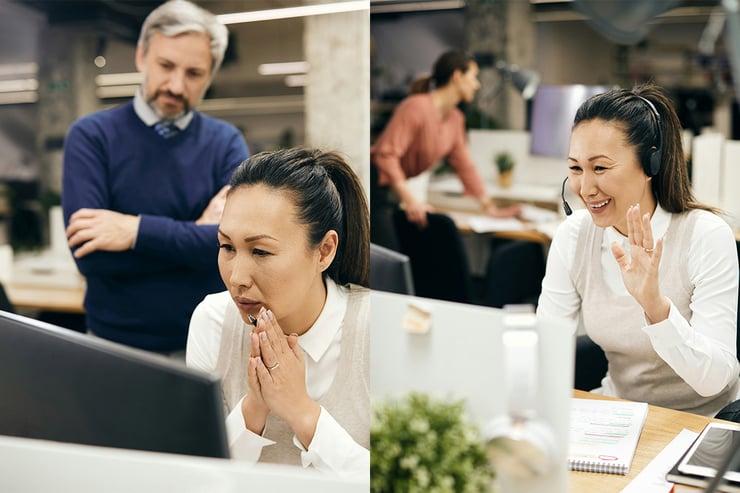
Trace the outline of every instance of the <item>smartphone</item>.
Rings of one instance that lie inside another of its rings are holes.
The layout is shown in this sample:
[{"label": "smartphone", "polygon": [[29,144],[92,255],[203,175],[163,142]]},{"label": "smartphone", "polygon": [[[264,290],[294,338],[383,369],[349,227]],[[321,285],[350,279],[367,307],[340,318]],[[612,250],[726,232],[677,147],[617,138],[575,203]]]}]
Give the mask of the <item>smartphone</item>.
[{"label": "smartphone", "polygon": [[[729,423],[713,423],[706,426],[680,463],[678,468],[682,473],[709,477],[713,477],[716,473],[716,468],[721,466],[727,457],[740,447],[740,425]],[[740,467],[736,467],[726,472],[724,477],[730,480],[740,482]]]}]

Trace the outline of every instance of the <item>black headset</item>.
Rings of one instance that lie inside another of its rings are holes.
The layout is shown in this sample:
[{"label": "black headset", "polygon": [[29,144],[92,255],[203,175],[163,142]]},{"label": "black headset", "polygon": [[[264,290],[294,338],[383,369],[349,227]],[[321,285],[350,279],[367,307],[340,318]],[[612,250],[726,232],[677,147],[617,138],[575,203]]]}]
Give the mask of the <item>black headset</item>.
[{"label": "black headset", "polygon": [[656,131],[657,137],[657,145],[649,147],[642,157],[642,164],[646,174],[651,177],[656,176],[660,171],[662,160],[662,154],[663,138],[661,117],[654,104],[642,96],[636,95],[636,97],[645,102],[649,107],[655,118]]},{"label": "black headset", "polygon": [[[641,158],[641,163],[646,174],[651,177],[656,176],[660,170],[662,162],[662,152],[663,138],[661,118],[659,113],[653,103],[641,96],[635,95],[638,98],[646,103],[655,117],[656,133],[658,138],[657,145],[649,147],[645,153]],[[572,210],[564,196],[565,187],[568,177],[566,176],[562,183],[561,192],[561,197],[563,209],[566,215],[572,215]]]},{"label": "black headset", "polygon": [[568,179],[567,175],[566,178],[562,181],[561,193],[561,197],[563,209],[565,214],[568,216],[572,214],[572,210],[565,198],[564,192],[565,190],[565,185]]}]

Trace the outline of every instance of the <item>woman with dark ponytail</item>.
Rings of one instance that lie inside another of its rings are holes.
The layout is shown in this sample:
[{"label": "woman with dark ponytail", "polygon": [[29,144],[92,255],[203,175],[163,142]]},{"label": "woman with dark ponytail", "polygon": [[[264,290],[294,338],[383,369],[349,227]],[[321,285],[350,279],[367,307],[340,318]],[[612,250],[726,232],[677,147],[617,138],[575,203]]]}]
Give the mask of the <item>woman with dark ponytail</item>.
[{"label": "woman with dark ponytail", "polygon": [[407,178],[418,176],[446,157],[464,185],[465,193],[479,200],[483,212],[495,217],[510,217],[518,215],[521,211],[519,205],[498,209],[487,195],[484,184],[470,155],[467,146],[464,114],[456,107],[462,102],[471,103],[480,86],[478,79],[479,67],[473,59],[458,51],[448,51],[440,56],[434,64],[432,73],[412,83],[410,95],[400,103],[381,135],[376,140],[371,149],[373,180],[373,189],[371,193],[373,241],[398,250],[392,226],[392,215],[401,203],[409,221],[423,227],[426,223],[426,213],[434,211],[431,206],[415,197],[406,183]]},{"label": "woman with dark ponytail", "polygon": [[334,472],[369,473],[369,290],[369,222],[367,200],[357,176],[338,153],[304,149],[289,149],[258,154],[241,163],[232,178],[218,233],[219,247],[218,267],[228,291],[207,296],[196,309],[191,320],[186,359],[189,366],[216,373],[221,378],[227,414],[227,428],[233,457],[246,460],[301,465]]},{"label": "woman with dark ponytail", "polygon": [[579,198],[584,208],[571,214],[558,229],[551,244],[537,312],[540,319],[570,320],[574,331],[580,320],[587,334],[604,350],[610,365],[598,393],[704,415],[712,416],[738,396],[740,367],[736,355],[738,278],[738,263],[735,240],[731,228],[711,207],[694,200],[681,143],[681,128],[677,114],[665,92],[655,85],[643,85],[630,89],[617,89],[589,98],[577,111],[572,129],[568,159],[568,182],[571,192]]}]

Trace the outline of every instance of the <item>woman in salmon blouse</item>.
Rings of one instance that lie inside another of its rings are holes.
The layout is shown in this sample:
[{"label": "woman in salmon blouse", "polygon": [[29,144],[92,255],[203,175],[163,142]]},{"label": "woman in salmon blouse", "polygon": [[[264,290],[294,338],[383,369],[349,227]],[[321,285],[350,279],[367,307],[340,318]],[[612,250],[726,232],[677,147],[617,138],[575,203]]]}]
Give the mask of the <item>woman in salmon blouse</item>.
[{"label": "woman in salmon blouse", "polygon": [[431,74],[414,82],[411,87],[411,94],[398,105],[385,129],[371,148],[374,178],[371,202],[373,210],[371,216],[373,223],[371,230],[374,238],[390,247],[397,246],[386,237],[392,229],[392,215],[399,203],[403,206],[409,221],[422,227],[426,226],[426,214],[433,211],[433,207],[414,196],[407,184],[407,178],[416,176],[429,169],[445,157],[464,185],[465,194],[477,198],[484,213],[496,217],[514,217],[522,211],[519,206],[497,208],[486,194],[485,187],[467,148],[464,113],[457,107],[461,102],[471,103],[480,87],[478,79],[479,67],[473,59],[458,51],[447,51],[436,60]]}]

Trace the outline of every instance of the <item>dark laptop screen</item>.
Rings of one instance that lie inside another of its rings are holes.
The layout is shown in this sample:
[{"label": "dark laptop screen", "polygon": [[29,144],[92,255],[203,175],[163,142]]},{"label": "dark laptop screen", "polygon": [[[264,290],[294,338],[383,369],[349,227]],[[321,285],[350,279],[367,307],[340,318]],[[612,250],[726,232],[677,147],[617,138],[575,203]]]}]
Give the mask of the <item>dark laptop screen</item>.
[{"label": "dark laptop screen", "polygon": [[0,434],[101,446],[215,457],[228,457],[221,392],[218,379],[157,356],[24,317],[0,311]]}]

